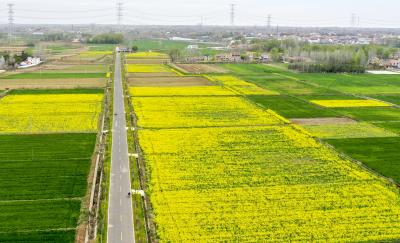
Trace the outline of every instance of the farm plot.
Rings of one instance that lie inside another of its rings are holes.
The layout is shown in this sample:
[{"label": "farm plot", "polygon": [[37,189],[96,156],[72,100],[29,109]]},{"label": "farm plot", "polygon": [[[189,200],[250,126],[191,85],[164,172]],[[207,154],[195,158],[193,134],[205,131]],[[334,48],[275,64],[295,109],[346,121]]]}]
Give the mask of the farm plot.
[{"label": "farm plot", "polygon": [[400,94],[400,78],[396,75],[384,75],[362,74],[357,75],[341,74],[295,74],[298,78],[307,82],[325,87],[342,92],[358,94],[363,94],[367,95],[372,94]]},{"label": "farm plot", "polygon": [[41,70],[46,73],[52,72],[75,73],[105,73],[109,70],[108,69],[107,65],[58,65],[50,64],[52,65],[48,65],[42,66]]},{"label": "farm plot", "polygon": [[400,121],[394,122],[380,122],[372,123],[376,126],[378,126],[390,131],[394,132],[400,135]]},{"label": "farm plot", "polygon": [[279,93],[265,89],[251,83],[245,81],[233,76],[210,76],[210,79],[219,83],[220,83],[226,87],[235,91],[243,95],[279,95]]},{"label": "farm plot", "polygon": [[194,77],[184,76],[181,76],[177,77],[168,77],[146,78],[132,78],[128,79],[128,82],[130,86],[137,87],[175,87],[182,86],[180,87],[193,86],[212,86],[216,84],[212,82],[211,82],[207,79],[203,77]]},{"label": "farm plot", "polygon": [[[314,140],[307,132],[293,125],[272,111],[258,108],[241,96],[197,96],[195,87],[177,87],[185,96],[170,97],[171,87],[132,88],[134,109],[138,117],[140,144],[143,150],[149,177],[150,199],[154,208],[155,221],[160,242],[237,242],[270,240],[276,242],[301,241],[392,241],[400,238],[400,207],[398,191],[377,177],[350,162],[339,157],[337,153]],[[295,100],[314,108],[312,112],[331,112],[327,109],[301,100]],[[226,87],[248,83],[241,80],[222,83]],[[273,99],[282,97],[262,95]],[[337,117],[337,113],[332,111],[332,117]],[[152,97],[141,97],[141,95],[152,95]]]},{"label": "farm plot", "polygon": [[1,79],[18,79],[16,80],[23,79],[74,79],[95,78],[105,78],[107,74],[103,73],[49,73],[33,72],[31,73],[19,73],[1,77]]},{"label": "farm plot", "polygon": [[362,122],[363,123],[340,124],[311,125],[304,125],[303,127],[313,135],[319,138],[328,139],[358,138],[381,137],[394,137],[398,136],[397,134],[379,127],[373,125],[368,123]]},{"label": "farm plot", "polygon": [[80,212],[81,204],[87,188],[87,177],[96,140],[96,134],[43,134],[41,135],[0,135],[0,193],[0,242],[73,242]]},{"label": "farm plot", "polygon": [[140,130],[140,139],[150,173],[151,197],[154,208],[158,232],[161,242],[170,242],[261,241],[267,238],[273,241],[338,241],[391,240],[400,238],[400,206],[396,190],[386,186],[377,178],[346,161],[341,160],[336,154],[290,126],[271,126],[273,127],[223,128],[204,128],[145,130]]},{"label": "farm plot", "polygon": [[339,113],[356,120],[363,121],[380,121],[378,122],[387,121],[400,121],[400,109],[393,107],[360,107],[356,108],[335,108],[334,110]]},{"label": "farm plot", "polygon": [[318,118],[298,119],[290,119],[291,122],[298,125],[335,125],[342,124],[340,125],[349,124],[353,124],[358,122],[348,118],[338,118],[330,117],[328,118]]},{"label": "farm plot", "polygon": [[274,74],[269,74],[266,76],[244,76],[246,80],[256,84],[262,87],[267,89],[276,91],[283,94],[296,95],[302,95],[323,94],[331,94],[336,92],[332,91],[326,88],[313,86],[313,85],[302,82],[285,77]]},{"label": "farm plot", "polygon": [[390,104],[375,100],[311,100],[310,102],[324,107],[335,108],[358,107],[388,107],[392,106]]},{"label": "farm plot", "polygon": [[228,73],[229,71],[220,66],[211,64],[175,64],[175,66],[185,73],[199,74],[208,73]]},{"label": "farm plot", "polygon": [[178,87],[132,87],[129,89],[131,94],[136,97],[144,97],[173,96],[235,96],[235,93],[222,87],[218,86],[210,86],[188,87],[182,87],[176,86]]},{"label": "farm plot", "polygon": [[0,133],[39,133],[62,132],[97,132],[99,115],[101,111],[103,95],[102,90],[97,90],[97,93],[82,94],[70,94],[61,92],[54,94],[46,94],[41,91],[37,93],[32,93],[12,94],[0,99]]},{"label": "farm plot", "polygon": [[168,73],[173,72],[168,66],[164,65],[158,65],[140,64],[129,64],[125,65],[125,68],[128,73]]},{"label": "farm plot", "polygon": [[281,115],[287,118],[313,118],[334,117],[341,116],[333,111],[310,103],[292,96],[283,95],[275,96],[255,95],[247,96],[248,100],[249,99],[261,106],[275,111]]},{"label": "farm plot", "polygon": [[385,95],[373,95],[370,97],[387,102],[400,106],[400,94],[387,94]]},{"label": "farm plot", "polygon": [[45,80],[39,79],[0,79],[0,89],[62,89],[85,88],[103,88],[106,84],[106,80],[103,78],[91,78],[87,79],[43,79]]},{"label": "farm plot", "polygon": [[154,65],[160,65],[167,64],[169,61],[169,59],[127,59],[125,60],[126,64],[144,64],[149,65],[147,64]]},{"label": "farm plot", "polygon": [[340,151],[345,153],[355,159],[362,162],[370,168],[385,176],[389,177],[393,179],[398,183],[400,183],[400,164],[399,157],[400,137],[394,137],[392,138],[361,138],[343,139],[327,140],[327,142],[331,144]]},{"label": "farm plot", "polygon": [[135,53],[131,53],[126,55],[126,58],[129,59],[169,59],[169,57],[167,54],[158,52],[137,52]]},{"label": "farm plot", "polygon": [[171,77],[177,77],[178,75],[177,73],[173,72],[165,72],[163,73],[127,73],[126,76],[128,79],[135,78],[154,78]]},{"label": "farm plot", "polygon": [[133,102],[136,111],[139,115],[138,123],[140,127],[147,128],[161,128],[211,126],[248,125],[265,125],[280,124],[283,122],[276,117],[272,111],[263,111],[255,109],[252,104],[245,102],[242,98],[238,97],[211,96],[211,97],[186,97],[134,97]]}]

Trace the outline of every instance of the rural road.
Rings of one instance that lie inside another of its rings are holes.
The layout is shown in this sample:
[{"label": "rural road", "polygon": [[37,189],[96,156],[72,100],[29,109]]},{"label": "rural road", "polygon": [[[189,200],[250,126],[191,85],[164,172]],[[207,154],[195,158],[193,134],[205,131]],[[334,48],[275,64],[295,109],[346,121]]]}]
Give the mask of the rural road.
[{"label": "rural road", "polygon": [[108,220],[108,226],[107,243],[114,243],[120,242],[127,243],[134,243],[135,241],[134,237],[133,216],[132,201],[128,194],[131,190],[129,163],[126,125],[126,121],[124,109],[124,97],[121,74],[121,64],[120,55],[117,51],[115,64],[114,97],[114,113],[112,141],[111,175],[109,197]]}]

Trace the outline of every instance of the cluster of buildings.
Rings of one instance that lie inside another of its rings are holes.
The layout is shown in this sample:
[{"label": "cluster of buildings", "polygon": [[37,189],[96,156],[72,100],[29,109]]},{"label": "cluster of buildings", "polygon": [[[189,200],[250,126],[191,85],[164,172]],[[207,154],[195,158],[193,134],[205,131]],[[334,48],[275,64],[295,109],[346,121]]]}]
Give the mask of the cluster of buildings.
[{"label": "cluster of buildings", "polygon": [[21,62],[18,67],[20,69],[28,68],[31,67],[36,66],[42,63],[41,59],[37,57],[28,57],[26,61]]}]

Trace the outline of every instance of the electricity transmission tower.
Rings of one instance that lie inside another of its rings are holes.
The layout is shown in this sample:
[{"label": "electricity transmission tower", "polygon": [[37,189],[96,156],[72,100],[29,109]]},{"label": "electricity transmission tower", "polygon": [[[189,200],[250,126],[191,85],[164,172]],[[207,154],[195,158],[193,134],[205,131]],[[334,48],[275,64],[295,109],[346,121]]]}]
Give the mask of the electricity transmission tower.
[{"label": "electricity transmission tower", "polygon": [[231,26],[234,26],[235,24],[235,4],[231,4],[230,7],[230,20]]},{"label": "electricity transmission tower", "polygon": [[123,4],[122,2],[118,2],[117,5],[117,17],[118,31],[121,32],[122,32],[122,26],[123,10]]},{"label": "electricity transmission tower", "polygon": [[9,43],[11,43],[14,35],[14,4],[10,3],[8,5],[7,3],[8,9],[8,37]]},{"label": "electricity transmission tower", "polygon": [[357,17],[355,13],[352,13],[351,16],[351,27],[355,28],[356,26]]},{"label": "electricity transmission tower", "polygon": [[270,14],[268,14],[267,19],[267,33],[269,34],[271,31],[271,22],[272,18]]}]

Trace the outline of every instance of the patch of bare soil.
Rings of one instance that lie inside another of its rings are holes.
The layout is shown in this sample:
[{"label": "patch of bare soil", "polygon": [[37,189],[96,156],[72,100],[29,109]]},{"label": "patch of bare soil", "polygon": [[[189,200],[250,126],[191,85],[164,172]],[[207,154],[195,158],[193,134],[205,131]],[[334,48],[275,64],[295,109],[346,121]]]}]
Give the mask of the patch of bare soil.
[{"label": "patch of bare soil", "polygon": [[187,73],[192,73],[196,74],[205,73],[225,73],[229,72],[225,69],[217,65],[211,64],[175,64],[179,69]]}]

